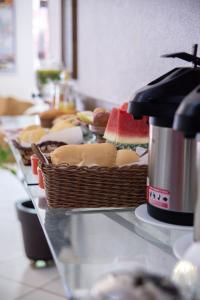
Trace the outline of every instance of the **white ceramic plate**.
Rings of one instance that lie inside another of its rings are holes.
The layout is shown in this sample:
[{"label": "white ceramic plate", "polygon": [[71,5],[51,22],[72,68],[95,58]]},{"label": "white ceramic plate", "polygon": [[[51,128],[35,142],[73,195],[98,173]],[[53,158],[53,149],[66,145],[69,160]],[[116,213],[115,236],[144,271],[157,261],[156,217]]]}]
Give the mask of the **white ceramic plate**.
[{"label": "white ceramic plate", "polygon": [[171,224],[159,221],[155,219],[149,215],[147,210],[147,206],[148,205],[144,204],[142,205],[141,205],[135,209],[135,214],[138,219],[146,223],[162,228],[168,229],[181,230],[185,230],[183,231],[189,230],[187,231],[193,230],[193,226],[183,226]]},{"label": "white ceramic plate", "polygon": [[173,246],[173,250],[174,254],[178,259],[182,259],[184,256],[189,247],[194,243],[193,240],[193,232],[192,232],[183,236],[177,240],[176,241]]}]

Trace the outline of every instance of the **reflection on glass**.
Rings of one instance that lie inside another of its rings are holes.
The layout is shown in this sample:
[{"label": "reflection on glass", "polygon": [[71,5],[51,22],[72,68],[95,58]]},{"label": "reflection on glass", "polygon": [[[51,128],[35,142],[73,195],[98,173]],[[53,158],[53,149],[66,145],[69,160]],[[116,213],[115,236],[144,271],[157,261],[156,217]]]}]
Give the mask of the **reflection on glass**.
[{"label": "reflection on glass", "polygon": [[174,268],[172,275],[173,280],[180,286],[189,299],[195,299],[197,298],[193,298],[196,293],[198,293],[198,288],[200,291],[199,284],[200,278],[200,274],[198,269],[195,265],[190,262],[186,260],[182,260],[178,262]]}]

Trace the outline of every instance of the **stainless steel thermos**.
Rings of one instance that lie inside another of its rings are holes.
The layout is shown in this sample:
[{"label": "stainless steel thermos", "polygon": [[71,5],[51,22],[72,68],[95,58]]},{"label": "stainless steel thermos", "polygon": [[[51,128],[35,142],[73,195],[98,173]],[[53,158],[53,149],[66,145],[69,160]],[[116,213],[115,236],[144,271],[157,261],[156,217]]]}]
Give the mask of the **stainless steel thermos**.
[{"label": "stainless steel thermos", "polygon": [[149,116],[150,129],[149,144],[149,160],[147,190],[147,208],[150,215],[158,220],[170,223],[182,225],[192,225],[196,199],[196,191],[197,187],[196,180],[196,159],[197,145],[194,136],[189,136],[185,137],[184,131],[178,131],[173,128],[175,113],[183,101],[200,83],[200,60],[196,55],[197,49],[195,45],[194,54],[188,54],[183,52],[166,55],[166,57],[176,57],[184,60],[193,62],[193,67],[186,67],[176,68],[165,74],[138,91],[136,93],[133,100],[129,104],[129,112],[136,118],[141,118],[145,115]]}]

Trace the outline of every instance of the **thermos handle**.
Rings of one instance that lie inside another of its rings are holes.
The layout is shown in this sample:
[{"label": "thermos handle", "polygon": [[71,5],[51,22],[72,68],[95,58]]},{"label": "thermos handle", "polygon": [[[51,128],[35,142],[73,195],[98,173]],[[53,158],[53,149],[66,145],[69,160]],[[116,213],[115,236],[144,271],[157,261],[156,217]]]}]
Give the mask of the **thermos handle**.
[{"label": "thermos handle", "polygon": [[198,135],[197,138],[197,181],[198,179],[197,186],[197,197],[195,213],[194,218],[194,241],[200,241],[200,187],[199,183],[200,179],[200,162],[199,158],[200,150],[200,140]]},{"label": "thermos handle", "polygon": [[197,200],[195,212],[194,223],[194,241],[197,242],[195,241],[200,241],[200,199],[199,195]]}]

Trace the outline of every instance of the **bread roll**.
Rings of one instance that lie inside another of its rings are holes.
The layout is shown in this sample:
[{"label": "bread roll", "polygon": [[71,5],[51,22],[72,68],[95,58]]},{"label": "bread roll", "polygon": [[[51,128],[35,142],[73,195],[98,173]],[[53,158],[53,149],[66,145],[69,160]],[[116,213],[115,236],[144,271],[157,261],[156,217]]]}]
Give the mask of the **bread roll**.
[{"label": "bread roll", "polygon": [[43,118],[46,119],[55,119],[55,118],[65,114],[65,112],[61,110],[55,108],[51,108],[53,109],[50,109],[41,113],[40,114],[40,118],[43,119]]},{"label": "bread roll", "polygon": [[22,130],[24,131],[33,130],[33,129],[42,128],[38,125],[30,125],[26,127]]},{"label": "bread roll", "polygon": [[117,151],[115,146],[111,144],[107,143],[104,143],[100,144],[92,144],[74,145],[70,145],[62,146],[56,149],[51,153],[51,157],[52,163],[57,165],[58,164],[66,163],[71,165],[86,166],[92,166],[94,165],[110,167],[114,166],[116,161],[116,155]]},{"label": "bread roll", "polygon": [[76,127],[68,121],[66,120],[61,120],[57,122],[50,130],[50,132],[57,132],[67,128],[69,128]]},{"label": "bread roll", "polygon": [[21,142],[30,143],[36,143],[40,141],[40,140],[46,133],[45,129],[41,127],[32,128],[32,129],[29,127],[21,131],[20,135],[19,133],[19,138]]},{"label": "bread roll", "polygon": [[129,165],[131,164],[139,161],[139,157],[136,152],[128,149],[124,149],[122,150],[118,150],[117,152],[116,161],[116,165],[119,166]]}]

